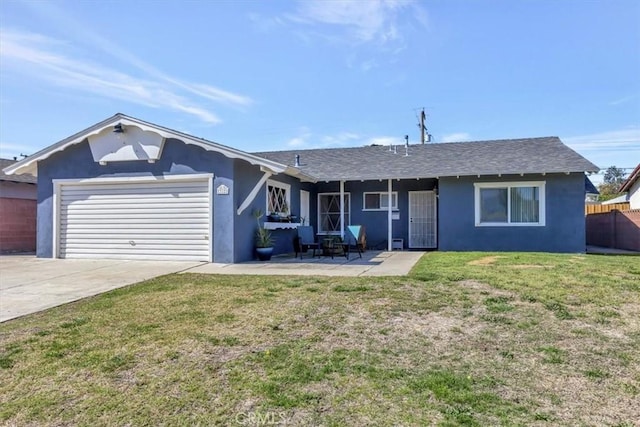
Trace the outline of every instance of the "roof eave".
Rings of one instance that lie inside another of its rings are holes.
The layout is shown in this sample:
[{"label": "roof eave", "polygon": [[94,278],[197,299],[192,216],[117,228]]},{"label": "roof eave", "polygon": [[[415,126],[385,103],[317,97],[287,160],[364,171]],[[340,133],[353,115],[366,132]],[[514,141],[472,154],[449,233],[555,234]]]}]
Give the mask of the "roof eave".
[{"label": "roof eave", "polygon": [[619,192],[624,192],[629,191],[632,186],[640,177],[640,164],[638,164],[638,165],[632,172],[622,185],[619,190]]}]

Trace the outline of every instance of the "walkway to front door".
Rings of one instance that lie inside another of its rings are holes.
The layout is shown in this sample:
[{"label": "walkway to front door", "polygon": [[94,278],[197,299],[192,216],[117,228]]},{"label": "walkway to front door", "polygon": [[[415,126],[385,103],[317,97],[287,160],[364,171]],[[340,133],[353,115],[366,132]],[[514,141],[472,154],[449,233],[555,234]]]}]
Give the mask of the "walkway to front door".
[{"label": "walkway to front door", "polygon": [[187,273],[223,274],[276,275],[334,276],[395,276],[406,275],[425,252],[415,251],[403,251],[385,252],[368,250],[363,253],[363,257],[351,256],[349,260],[338,256],[333,259],[326,257],[311,257],[311,253],[302,259],[290,256],[277,256],[266,262],[255,261],[233,264],[207,263],[191,269]]}]

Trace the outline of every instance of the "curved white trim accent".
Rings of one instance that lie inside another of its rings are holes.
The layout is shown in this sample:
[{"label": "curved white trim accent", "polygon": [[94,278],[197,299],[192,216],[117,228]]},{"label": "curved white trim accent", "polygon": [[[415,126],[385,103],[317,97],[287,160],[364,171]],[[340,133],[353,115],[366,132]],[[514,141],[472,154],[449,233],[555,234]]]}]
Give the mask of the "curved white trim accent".
[{"label": "curved white trim accent", "polygon": [[37,176],[37,162],[45,159],[58,152],[62,151],[68,147],[82,142],[90,136],[94,136],[106,129],[119,123],[125,126],[134,126],[144,131],[153,132],[165,138],[179,139],[184,143],[198,146],[208,151],[218,152],[229,158],[245,160],[251,164],[267,168],[275,174],[282,173],[293,176],[305,181],[316,182],[315,178],[305,174],[298,169],[239,150],[210,141],[150,123],[119,113],[107,119],[46,148],[6,168],[4,172],[9,175],[14,174],[27,173]]}]

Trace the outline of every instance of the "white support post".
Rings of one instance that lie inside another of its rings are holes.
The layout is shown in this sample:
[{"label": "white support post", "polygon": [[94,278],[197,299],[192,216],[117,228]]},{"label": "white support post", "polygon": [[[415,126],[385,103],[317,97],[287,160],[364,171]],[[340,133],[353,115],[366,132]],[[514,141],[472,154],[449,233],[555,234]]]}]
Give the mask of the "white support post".
[{"label": "white support post", "polygon": [[257,195],[258,192],[261,188],[264,183],[272,176],[272,172],[268,171],[264,171],[263,170],[264,174],[260,180],[256,184],[245,200],[237,210],[237,215],[240,215],[253,201]]},{"label": "white support post", "polygon": [[345,231],[345,222],[344,201],[344,194],[345,196],[344,187],[344,182],[342,179],[340,182],[340,216],[341,230],[340,228],[341,237],[344,241]]},{"label": "white support post", "polygon": [[392,226],[393,221],[392,218],[392,179],[388,179],[388,212],[387,210],[388,216],[388,251],[393,251],[392,244],[393,237]]}]

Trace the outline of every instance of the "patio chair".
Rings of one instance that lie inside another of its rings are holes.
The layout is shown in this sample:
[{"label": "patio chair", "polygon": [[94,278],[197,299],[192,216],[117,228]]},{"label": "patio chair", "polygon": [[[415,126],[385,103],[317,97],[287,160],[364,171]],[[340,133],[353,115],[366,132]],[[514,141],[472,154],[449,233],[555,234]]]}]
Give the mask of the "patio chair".
[{"label": "patio chair", "polygon": [[312,226],[297,226],[298,244],[295,250],[300,252],[300,259],[302,259],[302,255],[308,251],[309,249],[313,249],[313,253],[312,257],[315,257],[315,253],[316,249],[320,250],[320,243],[315,241],[315,237],[314,230]]},{"label": "patio chair", "polygon": [[366,248],[366,238],[365,227],[360,225],[348,225],[347,228],[347,233],[345,236],[345,241],[343,245],[346,254],[347,260],[349,257],[349,252],[351,247],[354,247],[357,251],[361,259],[362,257],[362,253]]}]

